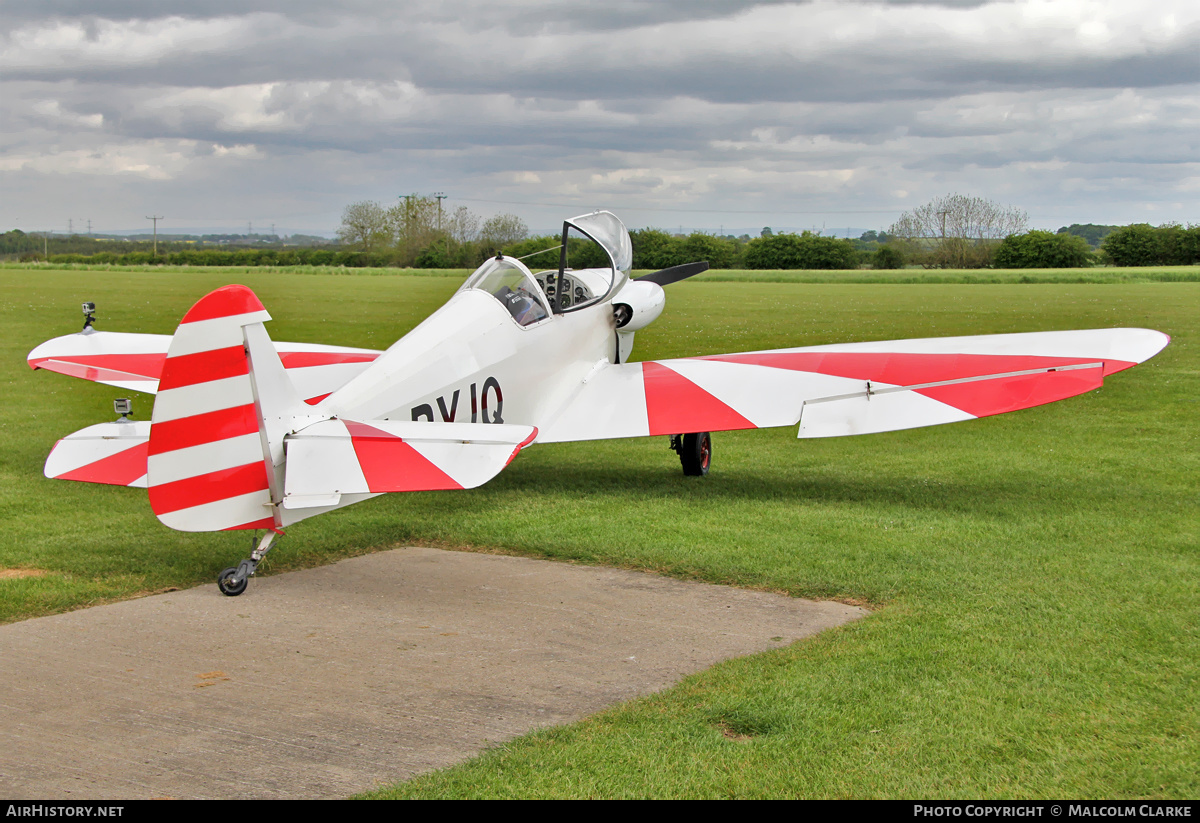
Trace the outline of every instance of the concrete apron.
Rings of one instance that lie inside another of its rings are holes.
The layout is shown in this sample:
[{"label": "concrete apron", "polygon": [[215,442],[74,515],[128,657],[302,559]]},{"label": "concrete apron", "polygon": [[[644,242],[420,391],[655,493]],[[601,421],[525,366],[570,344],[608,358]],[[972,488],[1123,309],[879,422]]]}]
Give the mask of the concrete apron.
[{"label": "concrete apron", "polygon": [[453,764],[538,727],[575,721],[608,706],[669,687],[684,677],[728,658],[775,648],[864,615],[864,610],[833,602],[815,602],[607,568],[409,547],[351,559],[326,567],[252,580],[246,594],[224,598],[213,585],[0,626],[0,797],[12,799],[265,798],[339,798]]}]

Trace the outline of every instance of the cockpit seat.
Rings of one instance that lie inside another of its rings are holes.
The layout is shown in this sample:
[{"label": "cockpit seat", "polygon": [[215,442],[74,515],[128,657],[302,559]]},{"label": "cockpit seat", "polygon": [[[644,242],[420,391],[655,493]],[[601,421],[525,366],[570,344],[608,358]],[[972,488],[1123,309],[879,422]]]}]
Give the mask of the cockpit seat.
[{"label": "cockpit seat", "polygon": [[494,292],[494,296],[503,304],[515,320],[522,326],[526,326],[546,318],[548,314],[539,301],[520,291],[514,291],[508,285],[503,285]]}]

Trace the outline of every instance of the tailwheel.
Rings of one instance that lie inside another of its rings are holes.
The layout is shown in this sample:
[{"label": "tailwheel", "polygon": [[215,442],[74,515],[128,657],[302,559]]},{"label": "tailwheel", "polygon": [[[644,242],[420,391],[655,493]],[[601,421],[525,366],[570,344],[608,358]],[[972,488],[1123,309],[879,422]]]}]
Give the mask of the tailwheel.
[{"label": "tailwheel", "polygon": [[688,476],[704,476],[708,474],[711,463],[712,450],[711,435],[707,432],[673,436],[671,446],[679,454],[684,474]]},{"label": "tailwheel", "polygon": [[217,581],[220,592],[227,596],[238,596],[247,589],[248,579],[244,577],[238,581],[237,576],[237,567],[230,567],[221,572]]},{"label": "tailwheel", "polygon": [[226,596],[238,596],[246,590],[249,577],[254,574],[258,565],[270,549],[276,536],[284,533],[280,530],[273,530],[266,533],[261,540],[257,541],[250,557],[241,561],[238,566],[228,568],[221,572],[217,581],[219,590]]}]

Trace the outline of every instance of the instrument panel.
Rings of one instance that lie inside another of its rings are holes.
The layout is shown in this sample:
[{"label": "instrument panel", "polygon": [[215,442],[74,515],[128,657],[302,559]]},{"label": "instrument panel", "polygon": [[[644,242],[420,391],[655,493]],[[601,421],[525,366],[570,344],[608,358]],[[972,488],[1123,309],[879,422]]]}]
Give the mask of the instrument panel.
[{"label": "instrument panel", "polygon": [[[593,294],[583,282],[577,278],[572,277],[569,272],[559,277],[557,271],[542,271],[534,275],[539,285],[550,300],[552,304],[563,310],[588,302],[593,299]],[[561,281],[558,285],[562,288],[556,288],[555,280]]]}]

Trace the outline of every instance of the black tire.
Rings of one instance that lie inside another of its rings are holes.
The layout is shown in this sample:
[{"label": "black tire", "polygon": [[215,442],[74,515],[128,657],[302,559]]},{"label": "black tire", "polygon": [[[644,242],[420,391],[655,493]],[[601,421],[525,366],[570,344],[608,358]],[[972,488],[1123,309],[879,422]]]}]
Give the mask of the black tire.
[{"label": "black tire", "polygon": [[692,433],[683,435],[679,452],[681,462],[685,476],[704,476],[708,474],[711,464],[712,449],[710,432]]},{"label": "black tire", "polygon": [[248,580],[244,579],[236,583],[232,580],[238,568],[232,567],[226,569],[220,573],[217,583],[221,593],[227,596],[237,596],[244,592],[248,584]]}]

